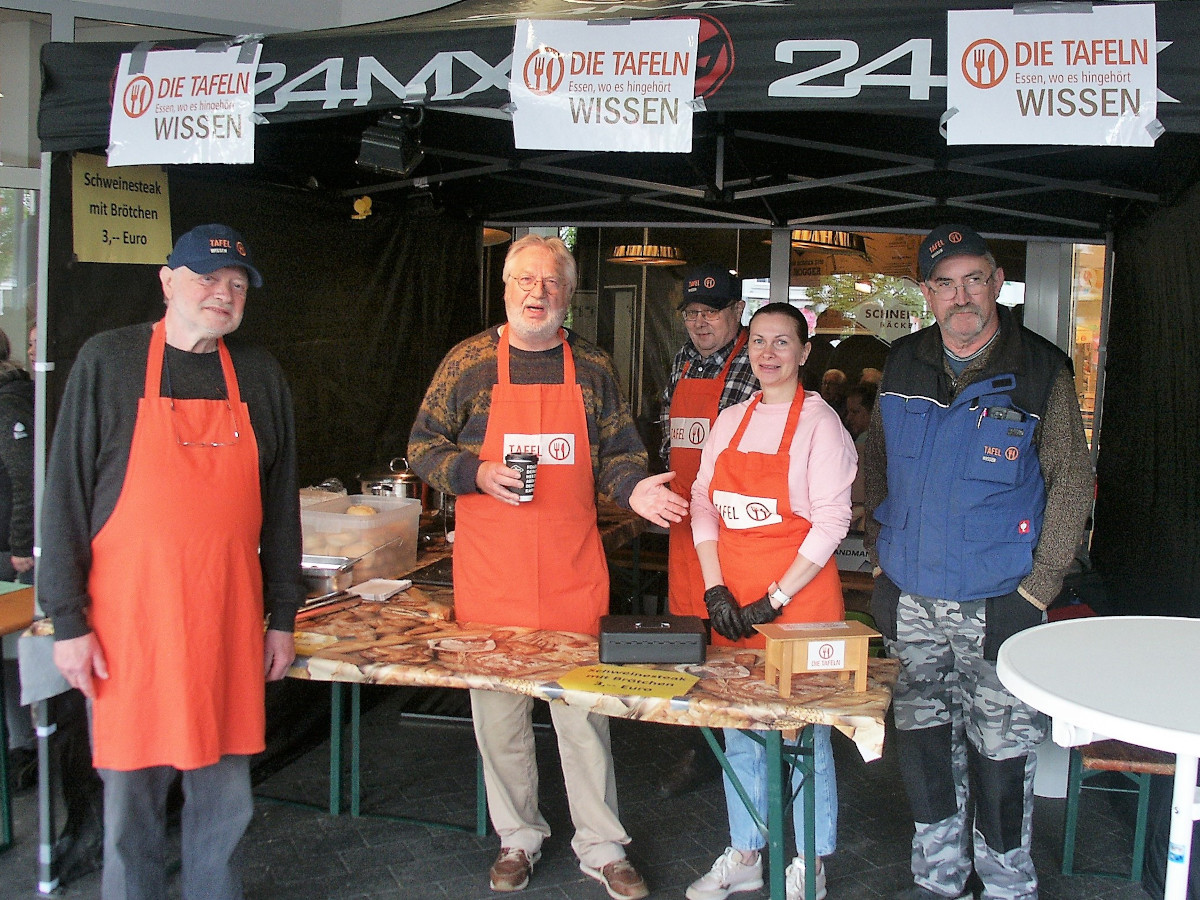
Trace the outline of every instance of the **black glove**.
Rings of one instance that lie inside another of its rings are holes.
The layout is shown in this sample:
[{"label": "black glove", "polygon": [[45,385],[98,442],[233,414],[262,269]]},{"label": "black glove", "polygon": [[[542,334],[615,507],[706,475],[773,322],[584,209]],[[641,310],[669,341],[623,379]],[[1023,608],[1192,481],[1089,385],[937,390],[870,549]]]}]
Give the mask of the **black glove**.
[{"label": "black glove", "polygon": [[746,638],[753,637],[759,633],[752,627],[757,624],[765,624],[777,619],[783,610],[775,608],[771,602],[769,595],[764,595],[763,597],[740,609],[740,617],[743,624],[742,637]]},{"label": "black glove", "polygon": [[886,639],[895,641],[897,632],[896,626],[898,602],[901,592],[898,586],[887,576],[881,572],[874,580],[871,602],[871,614],[875,621],[875,626]]},{"label": "black glove", "polygon": [[986,599],[985,628],[983,650],[984,660],[996,661],[1000,646],[1008,637],[1042,622],[1043,611],[1035,606],[1016,590],[1006,595]]},{"label": "black glove", "polygon": [[742,623],[737,602],[727,587],[722,583],[705,591],[704,600],[712,627],[722,636],[730,640],[737,640],[742,637]]}]

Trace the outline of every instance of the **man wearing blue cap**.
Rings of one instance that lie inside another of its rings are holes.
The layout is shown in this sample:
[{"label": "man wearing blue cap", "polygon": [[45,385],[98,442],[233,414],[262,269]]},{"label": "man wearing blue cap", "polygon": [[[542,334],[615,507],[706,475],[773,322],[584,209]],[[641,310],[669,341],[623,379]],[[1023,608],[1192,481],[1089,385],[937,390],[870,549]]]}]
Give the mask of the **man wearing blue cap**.
[{"label": "man wearing blue cap", "polygon": [[1043,611],[1058,594],[1092,506],[1092,471],[1068,357],[1052,344],[1025,328],[997,300],[1005,277],[982,237],[968,227],[952,225],[936,228],[923,240],[918,257],[922,293],[937,323],[895,342],[890,352],[864,446],[866,544],[876,565],[872,610],[891,656],[902,665],[893,704],[901,771],[916,824],[910,860],[914,881],[895,900],[938,900],[963,897],[973,868],[989,900],[1037,900],[1038,884],[1030,853],[1035,745],[1046,735],[1046,717],[1014,697],[996,677],[997,649],[1008,636],[1042,621]]},{"label": "man wearing blue cap", "polygon": [[166,897],[166,797],[174,778],[182,776],[182,897],[238,899],[243,894],[235,853],[252,813],[248,758],[264,749],[264,681],[282,679],[294,656],[292,636],[295,612],[303,597],[299,566],[301,545],[292,407],[287,385],[276,361],[264,351],[224,340],[241,325],[249,287],[263,284],[242,236],[225,225],[204,225],[183,234],[159,274],[166,308],[163,320],[102,333],[85,342],[71,371],[53,438],[44,496],[39,597],[55,628],[55,661],[68,682],[92,701],[94,762],[104,782],[105,856],[102,883],[103,899]]},{"label": "man wearing blue cap", "polygon": [[[662,435],[661,458],[666,469],[677,473],[670,486],[684,497],[690,497],[707,434],[719,412],[748,398],[759,387],[748,360],[746,331],[741,321],[745,304],[741,297],[741,281],[727,268],[713,262],[685,269],[679,311],[689,339],[674,357],[671,373],[663,394],[660,415]],[[692,615],[707,619],[704,583],[692,536],[690,516],[670,527],[668,581],[670,612],[675,615]],[[685,792],[720,771],[703,740],[693,740],[664,776],[658,792],[664,797]]]}]

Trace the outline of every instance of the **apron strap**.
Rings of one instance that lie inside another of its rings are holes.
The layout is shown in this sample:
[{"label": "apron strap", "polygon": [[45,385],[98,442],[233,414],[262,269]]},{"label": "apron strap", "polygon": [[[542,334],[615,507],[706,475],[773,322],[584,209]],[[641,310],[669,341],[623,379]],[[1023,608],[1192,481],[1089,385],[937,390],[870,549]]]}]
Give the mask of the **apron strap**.
[{"label": "apron strap", "polygon": [[[746,330],[741,330],[733,348],[717,378],[724,383],[727,379],[731,366],[733,360],[738,354],[747,341],[748,333]],[[680,379],[686,378],[691,365],[691,360],[687,360],[684,364],[680,374]]]},{"label": "apron strap", "polygon": [[[510,382],[510,345],[508,335],[508,326],[501,327],[497,353],[498,384],[508,386]],[[565,330],[560,328],[559,334],[562,339],[564,376],[563,384],[574,384],[576,380],[576,373],[573,356]]]},{"label": "apron strap", "polygon": [[[153,325],[148,354],[144,394],[146,398],[161,398],[161,376],[165,351],[165,319],[161,319]],[[223,338],[218,338],[218,350],[224,378],[228,401],[235,410],[241,402],[240,390],[229,352]]]},{"label": "apron strap", "polygon": [[[804,389],[798,384],[796,393],[790,405],[788,418],[782,435],[778,452],[786,452],[790,447],[798,426],[798,422],[804,401]],[[746,410],[728,446],[736,450],[740,447],[740,443],[756,407],[761,401],[762,395],[760,391],[754,396]]]}]

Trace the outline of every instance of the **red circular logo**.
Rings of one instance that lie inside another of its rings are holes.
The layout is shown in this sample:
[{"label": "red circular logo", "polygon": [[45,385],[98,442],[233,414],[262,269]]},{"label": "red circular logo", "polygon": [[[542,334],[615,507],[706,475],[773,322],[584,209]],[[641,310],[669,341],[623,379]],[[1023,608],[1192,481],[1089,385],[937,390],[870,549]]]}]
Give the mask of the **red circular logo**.
[{"label": "red circular logo", "polygon": [[704,441],[705,437],[705,430],[702,424],[694,422],[690,429],[689,438],[690,443],[695,446],[701,445]]},{"label": "red circular logo", "polygon": [[1006,459],[1010,461],[1014,461],[1018,459],[1019,455],[1019,449],[1016,447],[1010,447],[1006,449],[1005,454]]},{"label": "red circular logo", "polygon": [[244,244],[239,240],[236,244],[236,250],[239,255],[245,257],[247,254]]},{"label": "red circular logo", "polygon": [[967,82],[977,89],[989,89],[1000,85],[1007,73],[1009,62],[1007,52],[1001,44],[994,40],[986,38],[972,42],[964,51],[961,63],[962,73]]},{"label": "red circular logo", "polygon": [[755,521],[761,522],[771,517],[771,513],[767,506],[759,502],[752,502],[747,505],[746,510],[749,517]]},{"label": "red circular logo", "polygon": [[834,649],[832,645],[827,643],[820,645],[818,653],[823,660],[831,660],[834,654]]},{"label": "red circular logo", "polygon": [[560,53],[552,47],[540,47],[537,51],[529,55],[524,63],[523,74],[524,84],[531,93],[541,96],[546,96],[557,90],[565,74],[565,63]]},{"label": "red circular logo", "polygon": [[694,14],[685,17],[671,16],[661,17],[665,19],[687,18],[699,20],[699,25],[695,72],[695,96],[707,98],[716,94],[735,68],[735,55],[733,42],[726,27],[719,19],[707,14]]},{"label": "red circular logo", "polygon": [[570,454],[570,445],[568,441],[562,438],[556,438],[549,443],[548,450],[548,454],[553,458],[560,461],[568,458]]},{"label": "red circular logo", "polygon": [[144,75],[137,75],[126,86],[123,94],[122,103],[123,110],[128,117],[135,119],[145,114],[152,107],[154,96],[153,84],[150,78]]}]

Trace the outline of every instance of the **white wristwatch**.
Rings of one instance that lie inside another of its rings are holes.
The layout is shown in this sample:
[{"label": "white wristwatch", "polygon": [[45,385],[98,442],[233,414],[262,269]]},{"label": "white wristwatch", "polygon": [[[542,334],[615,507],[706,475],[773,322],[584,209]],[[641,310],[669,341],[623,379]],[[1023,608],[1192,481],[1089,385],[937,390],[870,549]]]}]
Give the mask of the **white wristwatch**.
[{"label": "white wristwatch", "polygon": [[779,610],[785,607],[792,601],[793,596],[785,593],[776,582],[775,589],[769,595],[771,601]]}]

